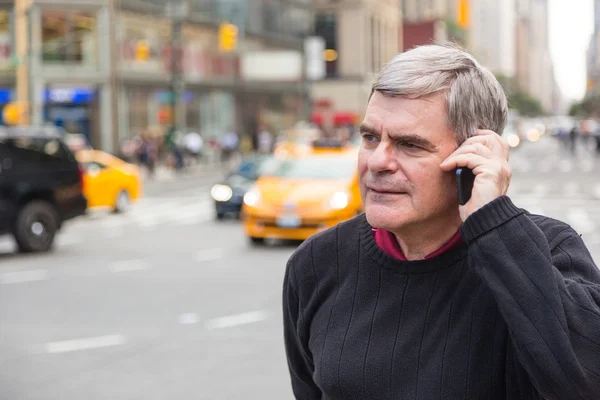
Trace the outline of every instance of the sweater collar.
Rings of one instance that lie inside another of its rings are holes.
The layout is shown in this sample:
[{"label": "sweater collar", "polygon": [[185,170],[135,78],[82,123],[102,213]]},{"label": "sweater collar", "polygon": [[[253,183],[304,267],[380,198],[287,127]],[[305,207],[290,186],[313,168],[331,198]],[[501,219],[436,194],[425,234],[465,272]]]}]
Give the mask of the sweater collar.
[{"label": "sweater collar", "polygon": [[[396,259],[405,261],[407,260],[394,234],[386,229],[377,228],[373,228],[373,235],[378,246],[387,254],[395,258]],[[436,257],[445,253],[461,243],[462,239],[460,235],[460,231],[457,231],[451,238],[438,249],[425,257],[425,259]]]},{"label": "sweater collar", "polygon": [[362,214],[359,218],[359,225],[361,248],[381,267],[388,268],[400,273],[417,273],[434,272],[451,266],[466,256],[468,252],[468,247],[462,240],[450,248],[440,254],[433,254],[425,259],[412,261],[397,259],[383,251],[376,242],[373,233],[373,229],[366,219],[366,215]]}]

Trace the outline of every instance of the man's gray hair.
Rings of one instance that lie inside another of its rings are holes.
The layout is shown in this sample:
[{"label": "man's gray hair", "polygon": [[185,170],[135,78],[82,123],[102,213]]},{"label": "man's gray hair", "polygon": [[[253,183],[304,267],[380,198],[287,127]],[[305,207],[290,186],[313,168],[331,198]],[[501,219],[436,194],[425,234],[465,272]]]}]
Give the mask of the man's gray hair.
[{"label": "man's gray hair", "polygon": [[453,45],[424,45],[399,54],[383,67],[372,87],[371,96],[376,90],[387,96],[400,96],[410,98],[418,98],[437,93],[442,94],[446,102],[446,115],[448,125],[454,132],[457,143],[461,144],[468,138],[474,135],[477,129],[489,129],[501,135],[506,124],[508,111],[507,99],[504,90],[491,72],[479,64],[472,55]]}]

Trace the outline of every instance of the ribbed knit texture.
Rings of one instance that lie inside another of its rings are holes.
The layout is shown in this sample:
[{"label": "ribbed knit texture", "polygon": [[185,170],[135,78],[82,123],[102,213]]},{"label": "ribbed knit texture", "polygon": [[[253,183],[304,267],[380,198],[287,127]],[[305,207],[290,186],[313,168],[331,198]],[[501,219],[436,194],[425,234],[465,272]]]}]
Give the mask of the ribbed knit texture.
[{"label": "ribbed knit texture", "polygon": [[385,254],[374,241],[371,228],[363,215],[313,237],[300,246],[288,262],[283,291],[284,335],[292,386],[297,399],[400,399],[462,399],[600,399],[600,274],[578,234],[566,224],[546,217],[532,215],[514,206],[508,197],[501,197],[474,213],[460,228],[465,243],[435,258],[417,261],[399,261]]}]

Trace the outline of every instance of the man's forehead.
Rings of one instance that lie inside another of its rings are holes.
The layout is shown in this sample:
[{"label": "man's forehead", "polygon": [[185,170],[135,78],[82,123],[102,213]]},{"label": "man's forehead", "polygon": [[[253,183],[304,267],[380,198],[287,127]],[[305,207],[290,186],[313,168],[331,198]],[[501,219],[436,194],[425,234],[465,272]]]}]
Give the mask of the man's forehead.
[{"label": "man's forehead", "polygon": [[392,136],[417,134],[434,142],[442,141],[446,135],[453,137],[452,131],[448,128],[445,108],[442,96],[428,96],[423,98],[413,99],[398,97],[388,97],[376,92],[368,105],[361,128],[380,134],[386,133]]}]

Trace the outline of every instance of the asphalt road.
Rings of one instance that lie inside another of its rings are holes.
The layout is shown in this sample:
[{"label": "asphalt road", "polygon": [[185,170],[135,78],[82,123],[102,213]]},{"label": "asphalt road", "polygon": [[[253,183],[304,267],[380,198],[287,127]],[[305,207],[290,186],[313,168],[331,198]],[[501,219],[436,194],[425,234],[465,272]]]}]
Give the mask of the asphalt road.
[{"label": "asphalt road", "polygon": [[[294,245],[277,245],[264,248],[251,248],[247,243],[237,221],[214,222],[208,191],[214,175],[165,182],[149,183],[146,198],[124,215],[98,213],[69,223],[58,239],[56,249],[50,254],[26,256],[14,253],[12,241],[3,237],[0,242],[0,398],[13,400],[98,399],[290,399],[291,395],[283,348],[280,305],[281,285],[286,260],[294,250]],[[519,206],[567,221],[579,230],[596,259],[600,262],[600,158],[582,148],[575,158],[562,151],[550,137],[537,143],[527,143],[511,155],[514,173],[510,194]]]}]

